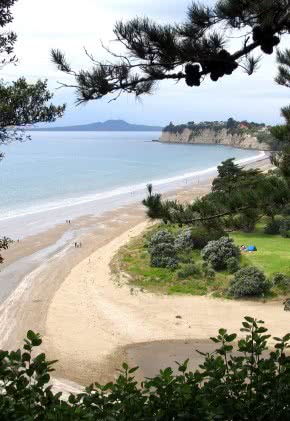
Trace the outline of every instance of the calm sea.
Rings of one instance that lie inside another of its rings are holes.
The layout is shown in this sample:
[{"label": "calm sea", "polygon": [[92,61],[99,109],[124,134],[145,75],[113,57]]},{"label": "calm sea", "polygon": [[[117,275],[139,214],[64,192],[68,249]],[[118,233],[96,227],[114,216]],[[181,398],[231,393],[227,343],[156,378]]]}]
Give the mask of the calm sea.
[{"label": "calm sea", "polygon": [[160,185],[185,178],[191,174],[215,166],[227,158],[245,159],[257,155],[257,152],[212,145],[186,145],[164,144],[151,141],[159,137],[159,133],[149,132],[31,132],[32,140],[22,143],[15,143],[2,147],[1,151],[5,153],[5,157],[0,164],[0,186],[1,190],[0,211],[0,220],[36,213],[63,208],[71,205],[78,205],[95,200],[100,200],[144,188],[145,184],[152,181],[156,185]]}]

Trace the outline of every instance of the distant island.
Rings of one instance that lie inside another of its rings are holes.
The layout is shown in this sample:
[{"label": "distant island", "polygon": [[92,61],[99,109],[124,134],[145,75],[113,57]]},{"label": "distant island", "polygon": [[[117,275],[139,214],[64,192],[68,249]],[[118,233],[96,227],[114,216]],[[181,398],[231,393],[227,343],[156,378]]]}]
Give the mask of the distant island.
[{"label": "distant island", "polygon": [[92,131],[125,131],[129,132],[140,131],[146,132],[157,131],[162,131],[163,127],[159,126],[153,126],[134,124],[127,123],[126,121],[120,120],[108,120],[104,122],[98,122],[87,124],[81,125],[77,125],[61,127],[54,127],[32,128],[26,130],[33,131]]},{"label": "distant island", "polygon": [[237,121],[230,117],[227,121],[207,121],[198,123],[188,122],[187,124],[175,125],[171,123],[163,129],[160,139],[161,142],[172,143],[208,144],[219,144],[242,148],[248,149],[267,150],[271,148],[270,142],[271,140],[271,127],[267,126],[263,123],[258,123],[245,121]]}]

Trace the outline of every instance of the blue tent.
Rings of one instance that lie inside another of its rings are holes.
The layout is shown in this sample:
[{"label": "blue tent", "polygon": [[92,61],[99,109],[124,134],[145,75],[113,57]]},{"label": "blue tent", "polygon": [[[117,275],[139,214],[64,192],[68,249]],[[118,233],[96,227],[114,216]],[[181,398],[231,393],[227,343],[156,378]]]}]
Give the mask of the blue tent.
[{"label": "blue tent", "polygon": [[248,247],[248,251],[257,251],[257,250],[256,246],[252,245],[251,245],[249,246]]}]

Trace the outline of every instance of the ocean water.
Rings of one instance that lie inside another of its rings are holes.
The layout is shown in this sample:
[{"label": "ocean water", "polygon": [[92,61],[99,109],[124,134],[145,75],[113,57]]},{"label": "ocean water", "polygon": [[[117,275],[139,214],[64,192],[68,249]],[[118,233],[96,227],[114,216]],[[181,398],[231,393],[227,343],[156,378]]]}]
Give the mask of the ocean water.
[{"label": "ocean water", "polygon": [[177,181],[182,180],[208,168],[214,169],[220,162],[228,158],[247,159],[257,156],[258,152],[213,145],[180,145],[151,142],[159,137],[160,133],[148,132],[31,132],[32,140],[22,143],[14,143],[1,147],[1,151],[5,153],[5,157],[0,163],[0,221],[63,209],[69,206],[82,206],[85,214],[87,204],[96,201],[103,202],[109,199],[117,200],[118,196],[141,190],[143,195],[146,183],[151,182],[160,189]]}]

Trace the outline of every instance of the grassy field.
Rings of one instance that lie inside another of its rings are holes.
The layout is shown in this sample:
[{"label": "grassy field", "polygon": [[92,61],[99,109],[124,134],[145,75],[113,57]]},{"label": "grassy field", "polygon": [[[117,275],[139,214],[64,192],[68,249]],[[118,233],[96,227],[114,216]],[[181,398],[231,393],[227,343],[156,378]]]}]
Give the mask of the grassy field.
[{"label": "grassy field", "polygon": [[[229,282],[233,275],[229,275],[226,271],[220,272],[216,272],[216,278],[213,280],[208,280],[201,277],[192,277],[182,280],[178,278],[177,272],[168,269],[151,267],[149,256],[146,246],[146,240],[152,231],[144,235],[131,241],[128,245],[122,248],[112,262],[112,269],[116,272],[121,270],[129,275],[132,286],[137,286],[156,293],[170,294],[211,295],[217,297],[227,297],[227,290]],[[285,239],[279,236],[267,235],[263,233],[263,227],[259,226],[254,233],[248,234],[238,232],[232,235],[237,245],[255,245],[257,248],[257,252],[249,253],[243,253],[241,261],[241,266],[255,266],[264,271],[269,279],[275,272],[281,272],[290,276],[290,239]],[[202,261],[199,250],[193,250],[190,255],[194,264],[201,265]],[[281,291],[273,290],[270,296],[276,296],[281,294]],[[170,228],[173,232],[176,229]],[[152,230],[156,231],[157,227]]]},{"label": "grassy field", "polygon": [[254,233],[236,233],[232,235],[237,245],[255,245],[257,248],[257,252],[249,253],[244,253],[242,257],[242,265],[255,266],[263,270],[267,276],[270,276],[277,272],[281,272],[289,276],[290,276],[290,239],[284,238],[278,235],[267,235],[263,233],[263,226],[259,225]]}]

